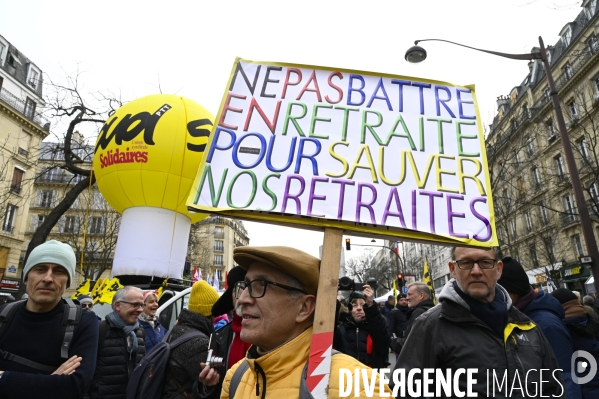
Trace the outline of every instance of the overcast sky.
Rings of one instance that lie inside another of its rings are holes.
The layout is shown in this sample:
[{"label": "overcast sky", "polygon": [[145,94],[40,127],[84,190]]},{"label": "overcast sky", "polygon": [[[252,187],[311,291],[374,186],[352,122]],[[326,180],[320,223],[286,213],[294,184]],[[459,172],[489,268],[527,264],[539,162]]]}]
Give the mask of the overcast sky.
[{"label": "overcast sky", "polygon": [[[462,85],[474,84],[484,125],[489,125],[496,111],[496,96],[507,94],[523,80],[528,71],[527,62],[509,60],[443,43],[422,43],[429,53],[425,63],[412,65],[404,61],[404,53],[416,39],[440,38],[499,52],[523,53],[538,45],[538,35],[542,36],[546,44],[554,44],[562,27],[580,12],[580,1],[564,0],[507,0],[349,1],[306,0],[301,2],[269,1],[111,1],[30,1],[0,0],[2,15],[0,33],[53,79],[59,80],[79,68],[85,93],[104,92],[121,93],[123,99],[128,100],[159,92],[177,94],[194,100],[216,115],[236,55],[251,60],[297,63],[378,72],[431,79]],[[318,256],[318,246],[322,244],[322,233],[245,222],[253,245],[290,245]],[[371,239],[353,237],[351,242],[367,244]],[[357,248],[347,255],[355,255],[361,252]]]}]

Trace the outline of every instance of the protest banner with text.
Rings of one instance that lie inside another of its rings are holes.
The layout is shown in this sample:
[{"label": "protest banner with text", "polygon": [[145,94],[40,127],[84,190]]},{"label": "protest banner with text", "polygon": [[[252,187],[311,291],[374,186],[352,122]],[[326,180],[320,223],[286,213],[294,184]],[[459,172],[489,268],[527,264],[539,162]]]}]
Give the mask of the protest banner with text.
[{"label": "protest banner with text", "polygon": [[298,226],[336,227],[350,232],[380,234],[414,240],[481,246],[496,245],[493,208],[483,135],[474,88],[423,79],[312,66],[257,62],[237,58],[187,204],[190,210]]}]

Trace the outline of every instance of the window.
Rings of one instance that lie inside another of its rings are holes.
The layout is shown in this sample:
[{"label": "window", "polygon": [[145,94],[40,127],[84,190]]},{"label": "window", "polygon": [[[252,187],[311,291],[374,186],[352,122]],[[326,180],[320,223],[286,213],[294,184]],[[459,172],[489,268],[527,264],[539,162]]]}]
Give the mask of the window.
[{"label": "window", "polygon": [[556,261],[554,249],[553,238],[550,236],[545,236],[543,239],[544,247],[545,245],[546,252],[549,256],[549,263],[552,264],[556,263]]},{"label": "window", "polygon": [[214,264],[218,266],[222,266],[223,264],[223,255],[214,255]]},{"label": "window", "polygon": [[24,172],[22,169],[15,167],[13,173],[13,175],[10,190],[12,192],[18,194],[21,192],[23,176],[24,176]]},{"label": "window", "polygon": [[222,252],[224,249],[223,241],[219,240],[215,240],[214,245],[214,250]]},{"label": "window", "polygon": [[592,199],[596,201],[599,200],[599,192],[596,181],[589,187],[589,191]]},{"label": "window", "polygon": [[586,3],[584,10],[588,20],[591,20],[595,12],[597,0],[592,0],[588,1],[583,2],[583,4]]},{"label": "window", "polygon": [[41,226],[45,219],[45,215],[32,215],[31,218],[29,232],[34,232]]},{"label": "window", "polygon": [[565,206],[564,210],[570,215],[573,215],[574,213],[574,208],[571,196],[569,195],[567,195],[563,197],[564,201],[564,206]]},{"label": "window", "polygon": [[217,238],[224,238],[224,232],[223,227],[217,226],[215,226],[215,231],[214,236]]},{"label": "window", "polygon": [[30,87],[34,89],[36,89],[39,78],[39,72],[36,70],[32,68],[31,67],[30,72],[28,82],[27,82]]},{"label": "window", "polygon": [[528,104],[524,104],[522,108],[522,113],[526,119],[531,117],[530,110],[528,106]]},{"label": "window", "polygon": [[2,64],[4,59],[3,55],[6,48],[6,45],[2,42],[0,42],[0,67]]},{"label": "window", "polygon": [[73,216],[66,216],[63,231],[65,233],[74,233],[78,232],[78,219],[80,218]]},{"label": "window", "polygon": [[503,189],[502,194],[502,199],[503,204],[506,209],[506,211],[509,207],[509,193],[508,189]]},{"label": "window", "polygon": [[60,171],[56,168],[52,168],[47,171],[45,175],[46,175],[47,182],[48,181],[60,181]]},{"label": "window", "polygon": [[41,190],[43,191],[38,191],[39,199],[39,201],[37,205],[41,207],[48,208],[52,207],[54,202],[54,192],[50,190]]},{"label": "window", "polygon": [[513,152],[513,156],[515,168],[519,166],[519,155],[518,150],[514,150]]},{"label": "window", "polygon": [[554,161],[556,166],[556,170],[557,174],[560,179],[565,177],[565,169],[562,156],[561,157],[561,154],[554,158]]},{"label": "window", "polygon": [[220,216],[216,216],[215,219],[215,223],[218,224],[222,224],[223,222],[222,217]]},{"label": "window", "polygon": [[24,114],[27,118],[32,119],[34,118],[35,111],[36,107],[36,103],[31,99],[27,97],[25,105]]},{"label": "window", "polygon": [[596,92],[594,96],[594,98],[598,98],[599,96],[599,76],[598,76],[593,79],[593,80],[595,91]]},{"label": "window", "polygon": [[572,33],[570,25],[569,25],[560,33],[562,40],[562,41],[565,47],[569,46],[569,45],[571,41],[571,37]]},{"label": "window", "polygon": [[568,110],[572,119],[575,120],[579,118],[579,115],[576,103],[575,101],[571,101],[568,105]]},{"label": "window", "polygon": [[546,226],[549,222],[548,216],[547,209],[543,201],[540,204],[540,209],[541,219],[543,223],[544,226]]},{"label": "window", "polygon": [[534,154],[535,150],[534,143],[534,139],[532,136],[528,136],[527,139],[527,143],[526,143],[528,154],[532,156]]},{"label": "window", "polygon": [[548,141],[550,142],[556,138],[556,134],[554,125],[551,119],[550,121],[546,122],[546,126],[548,134]]},{"label": "window", "polygon": [[22,132],[19,138],[18,149],[18,154],[26,158],[29,154],[29,148],[31,140],[31,135],[25,132]]},{"label": "window", "polygon": [[579,256],[583,255],[583,250],[580,235],[578,234],[571,236],[573,244],[573,245],[575,252],[576,255]]},{"label": "window", "polygon": [[89,218],[89,226],[88,230],[89,234],[101,234],[103,231],[102,227],[103,225],[102,221],[103,223],[102,217],[93,217]]},{"label": "window", "polygon": [[533,231],[533,224],[531,215],[530,211],[526,211],[525,213],[525,217],[527,226],[527,232],[530,233]]},{"label": "window", "polygon": [[568,81],[573,77],[573,70],[571,64],[568,63],[567,65],[562,69],[567,82]]},{"label": "window", "polygon": [[535,189],[539,189],[541,184],[540,172],[539,171],[536,167],[532,169],[533,180],[535,187]]},{"label": "window", "polygon": [[587,142],[586,143],[585,137],[578,142],[578,146],[577,146],[584,164],[588,165],[590,161],[590,155]]},{"label": "window", "polygon": [[591,54],[595,54],[599,49],[599,43],[596,36],[594,35],[592,35],[587,41],[587,45]]},{"label": "window", "polygon": [[516,240],[517,239],[516,224],[514,219],[510,220],[510,228],[512,239],[512,240]]},{"label": "window", "polygon": [[536,249],[536,245],[534,244],[530,244],[529,246],[529,250],[530,256],[533,262],[535,268],[538,268],[539,266],[539,262]]},{"label": "window", "polygon": [[18,209],[16,206],[9,204],[6,209],[2,230],[5,232],[9,233],[13,233],[15,222],[17,210]]},{"label": "window", "polygon": [[104,198],[100,192],[94,192],[93,197],[93,209],[106,209],[106,203]]}]

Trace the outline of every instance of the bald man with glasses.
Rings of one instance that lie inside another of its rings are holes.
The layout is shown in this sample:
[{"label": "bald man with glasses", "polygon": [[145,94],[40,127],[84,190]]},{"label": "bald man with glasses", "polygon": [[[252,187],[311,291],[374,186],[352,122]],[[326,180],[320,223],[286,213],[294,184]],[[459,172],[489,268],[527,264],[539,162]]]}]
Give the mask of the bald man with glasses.
[{"label": "bald man with glasses", "polygon": [[126,286],[115,293],[112,303],[113,312],[109,313],[104,320],[99,323],[100,339],[95,373],[89,391],[89,398],[94,399],[104,398],[117,399],[125,399],[127,386],[129,378],[135,367],[145,355],[145,337],[144,328],[139,325],[138,318],[144,308],[143,293],[138,287]]},{"label": "bald man with glasses", "polygon": [[[496,283],[502,274],[503,265],[494,248],[490,249],[465,247],[457,247],[452,250],[452,259],[448,266],[452,278],[447,282],[439,296],[440,305],[433,308],[416,319],[395,367],[406,371],[425,368],[458,370],[472,368],[477,369],[473,390],[480,397],[487,397],[493,388],[495,398],[540,396],[565,397],[563,382],[553,351],[541,330],[514,306],[506,290]],[[459,381],[459,391],[467,392],[467,380],[465,375]],[[500,382],[505,376],[507,383],[500,387],[496,384],[492,387],[494,374]],[[512,390],[513,385],[522,389]]]}]

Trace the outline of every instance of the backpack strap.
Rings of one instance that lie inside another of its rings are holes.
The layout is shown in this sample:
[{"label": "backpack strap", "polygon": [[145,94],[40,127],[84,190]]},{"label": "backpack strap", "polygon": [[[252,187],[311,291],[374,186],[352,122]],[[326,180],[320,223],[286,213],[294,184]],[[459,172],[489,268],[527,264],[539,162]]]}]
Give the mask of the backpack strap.
[{"label": "backpack strap", "polygon": [[101,320],[99,324],[99,335],[98,344],[97,355],[99,356],[101,350],[104,344],[105,339],[108,332],[108,330],[109,326],[107,321],[105,320]]},{"label": "backpack strap", "polygon": [[52,373],[57,369],[56,367],[44,365],[5,351],[0,350],[0,357],[5,360],[14,362],[19,363],[28,367],[47,372]]},{"label": "backpack strap", "polygon": [[206,337],[207,339],[207,335],[197,330],[195,330],[184,334],[173,341],[169,343],[170,348],[171,350],[184,343],[194,338],[201,337]]},{"label": "backpack strap", "polygon": [[234,373],[231,379],[229,387],[229,399],[233,399],[243,376],[249,368],[249,363],[244,360],[238,367]]},{"label": "backpack strap", "polygon": [[13,319],[15,314],[19,307],[25,303],[25,299],[20,301],[12,302],[5,305],[0,313],[0,339],[3,337]]},{"label": "backpack strap", "polygon": [[[25,299],[7,304],[0,313],[0,338],[4,335],[19,308],[25,304]],[[19,363],[28,367],[47,372],[55,372],[56,367],[49,366],[38,363],[22,357],[0,349],[0,357],[5,360]]]},{"label": "backpack strap", "polygon": [[74,334],[75,326],[80,323],[82,308],[74,303],[71,298],[66,298],[65,301],[66,302],[64,310],[62,323],[62,327],[63,340],[61,348],[61,359],[68,359],[69,355],[69,348],[72,342]]}]

